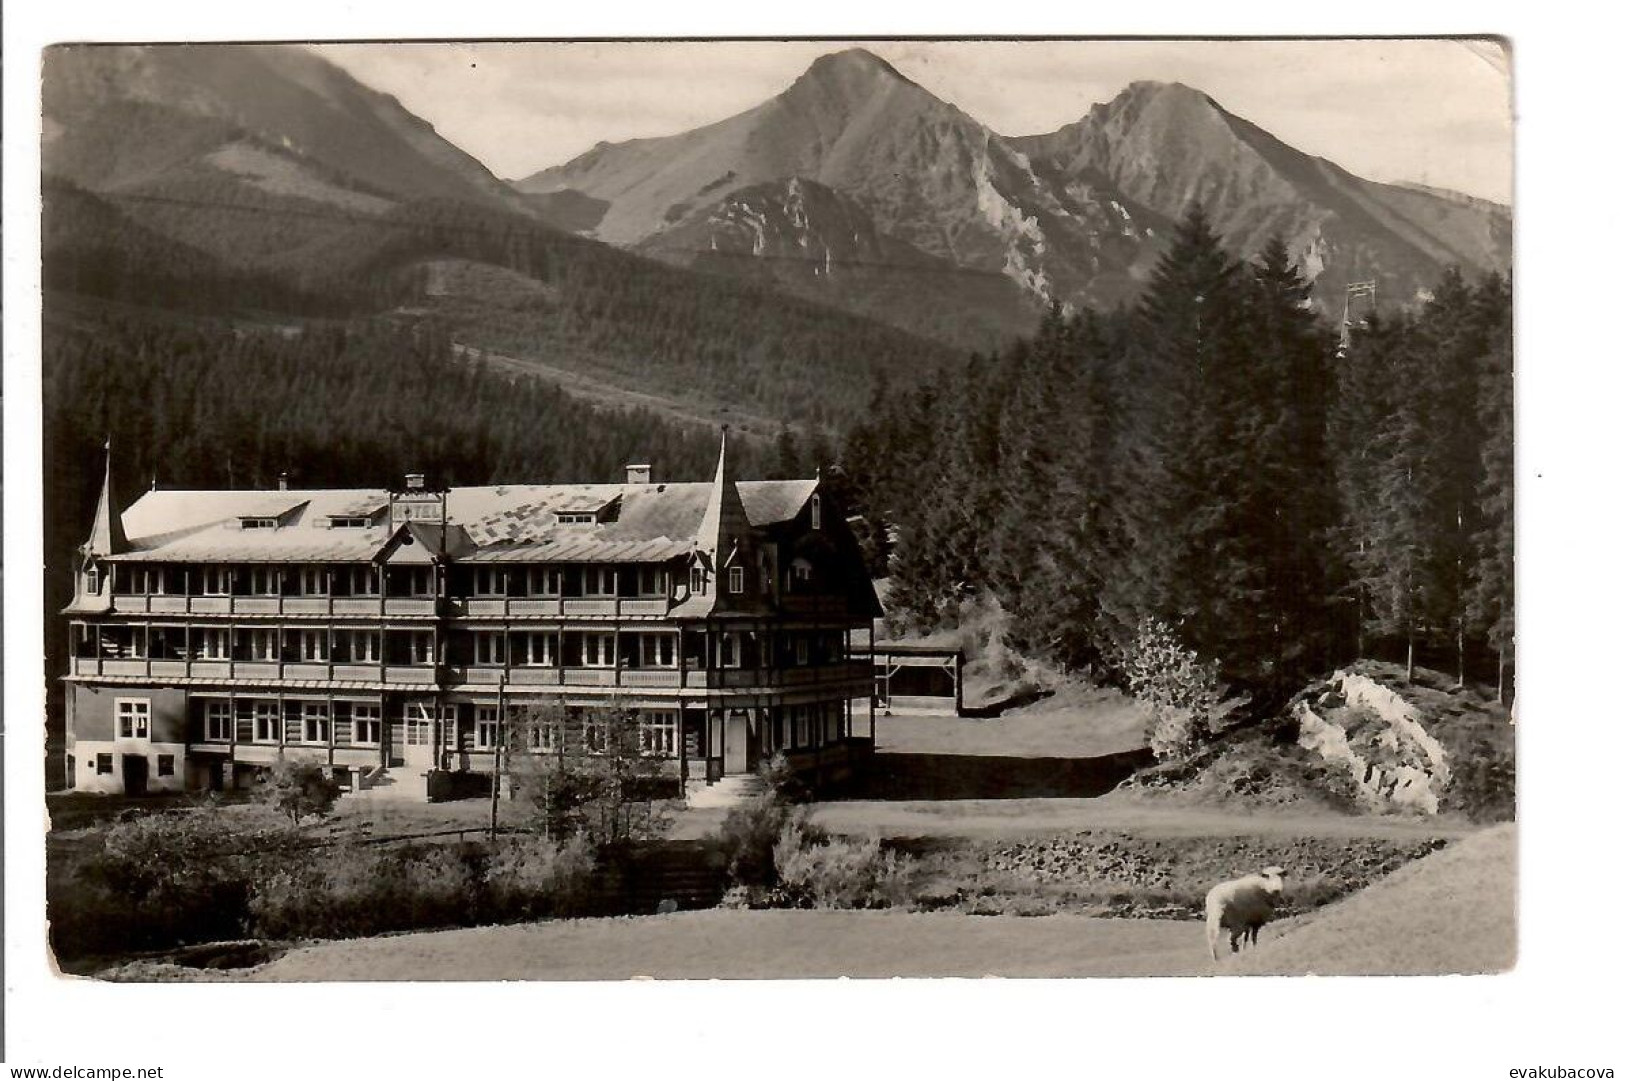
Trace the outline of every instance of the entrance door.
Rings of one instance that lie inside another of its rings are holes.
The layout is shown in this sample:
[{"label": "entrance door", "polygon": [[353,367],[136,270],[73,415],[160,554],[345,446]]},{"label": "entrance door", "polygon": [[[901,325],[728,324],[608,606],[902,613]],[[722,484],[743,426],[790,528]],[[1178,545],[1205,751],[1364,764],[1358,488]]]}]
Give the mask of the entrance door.
[{"label": "entrance door", "polygon": [[749,727],[748,714],[742,710],[729,711],[726,726],[724,753],[724,769],[726,774],[742,774],[748,771]]},{"label": "entrance door", "polygon": [[123,754],[121,757],[124,791],[126,795],[141,796],[146,795],[149,763],[146,756],[142,755]]}]

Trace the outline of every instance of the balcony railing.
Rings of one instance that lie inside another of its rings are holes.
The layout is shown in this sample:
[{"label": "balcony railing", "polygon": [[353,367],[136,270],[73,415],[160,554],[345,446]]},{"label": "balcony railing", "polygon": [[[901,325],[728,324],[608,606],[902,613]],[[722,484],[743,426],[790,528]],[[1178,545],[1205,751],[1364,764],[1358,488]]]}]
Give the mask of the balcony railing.
[{"label": "balcony railing", "polygon": [[441,601],[433,597],[331,596],[194,596],[121,594],[113,596],[113,612],[128,615],[230,615],[263,616],[271,615],[324,616],[433,616],[444,612],[453,617],[557,617],[561,616],[662,617],[669,613],[672,604],[667,597],[454,597]]},{"label": "balcony railing", "polygon": [[73,657],[70,662],[70,674],[79,677],[113,676],[164,679],[250,680],[266,683],[294,680],[379,683],[388,685],[421,686],[442,682],[446,685],[493,688],[505,680],[510,687],[619,687],[639,689],[708,689],[785,688],[846,683],[866,686],[872,681],[872,666],[859,661],[814,666],[702,669],[560,666],[409,665],[342,662],[104,657]]}]

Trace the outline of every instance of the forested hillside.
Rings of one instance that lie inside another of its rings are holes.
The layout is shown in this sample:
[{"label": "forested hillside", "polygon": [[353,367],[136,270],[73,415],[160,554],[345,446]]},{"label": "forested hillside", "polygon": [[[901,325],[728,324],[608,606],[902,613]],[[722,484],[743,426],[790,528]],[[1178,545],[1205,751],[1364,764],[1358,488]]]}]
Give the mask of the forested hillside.
[{"label": "forested hillside", "polygon": [[1511,292],[1509,282],[1494,275],[1474,285],[1448,272],[1424,307],[1357,327],[1347,350],[1307,306],[1308,285],[1277,242],[1244,263],[1225,251],[1198,210],[1186,218],[1139,306],[1111,313],[1051,314],[1035,337],[941,379],[882,395],[849,434],[841,458],[859,504],[894,530],[892,598],[919,625],[952,622],[962,601],[991,594],[1008,610],[1020,646],[1067,666],[1116,671],[1141,622],[1155,617],[1174,625],[1182,642],[1247,687],[1284,689],[1303,675],[1359,654],[1416,658],[1490,679],[1511,662],[1513,593]]},{"label": "forested hillside", "polygon": [[[864,403],[876,371],[912,378],[952,361],[954,351],[883,325],[740,280],[681,270],[567,234],[516,215],[445,200],[417,202],[377,215],[349,215],[317,208],[294,215],[287,206],[105,199],[54,180],[45,191],[47,285],[98,297],[223,314],[262,311],[318,316],[357,315],[396,310],[436,316],[458,341],[581,371],[629,389],[833,428]],[[469,261],[518,276],[524,290],[438,290],[433,264],[447,260]],[[303,238],[298,245],[270,254],[241,238],[273,233],[285,223]]]}]

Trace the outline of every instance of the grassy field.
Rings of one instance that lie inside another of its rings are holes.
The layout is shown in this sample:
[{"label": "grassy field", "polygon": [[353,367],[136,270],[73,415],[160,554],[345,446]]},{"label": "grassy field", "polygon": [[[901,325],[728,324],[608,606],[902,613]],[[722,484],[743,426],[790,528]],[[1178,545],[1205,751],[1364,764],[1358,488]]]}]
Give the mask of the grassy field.
[{"label": "grassy field", "polygon": [[1080,687],[1068,688],[1054,696],[995,717],[907,716],[877,717],[876,750],[885,753],[980,755],[1031,758],[1088,758],[1146,747],[1144,709],[1126,696],[1112,690]]},{"label": "grassy field", "polygon": [[1507,823],[1484,831],[1403,868],[1365,890],[1292,923],[1261,941],[1258,948],[1222,962],[1226,974],[1329,975],[1389,974],[1401,975],[1483,973],[1509,970],[1517,959],[1517,855],[1516,826]]},{"label": "grassy field", "polygon": [[1029,918],[888,912],[715,910],[664,916],[566,921],[520,926],[484,928],[325,944],[296,950],[246,977],[255,981],[478,979],[701,979],[939,977],[1045,977],[1195,974],[1212,970],[1204,955],[1202,926],[1192,921],[1092,919],[1065,915]]}]

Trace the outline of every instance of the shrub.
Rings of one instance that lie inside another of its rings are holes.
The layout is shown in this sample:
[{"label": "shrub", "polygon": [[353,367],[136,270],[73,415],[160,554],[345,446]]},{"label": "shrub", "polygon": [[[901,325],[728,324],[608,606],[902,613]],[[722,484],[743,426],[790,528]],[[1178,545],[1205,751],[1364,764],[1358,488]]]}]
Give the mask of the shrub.
[{"label": "shrub", "polygon": [[382,849],[370,846],[345,845],[323,850],[304,864],[285,867],[253,885],[248,905],[257,934],[268,937],[348,937],[465,923],[470,917],[477,879],[463,853],[449,846]]},{"label": "shrub", "polygon": [[1160,760],[1188,754],[1229,727],[1231,714],[1240,702],[1224,700],[1215,662],[1202,662],[1197,654],[1180,643],[1172,628],[1158,619],[1144,619],[1123,660],[1130,693],[1151,710],[1150,747]]},{"label": "shrub", "polygon": [[584,836],[578,835],[561,844],[531,835],[511,838],[501,843],[489,854],[484,868],[483,881],[491,913],[498,918],[534,918],[551,915],[566,915],[580,910],[585,902],[596,865],[592,843]]},{"label": "shrub", "polygon": [[869,908],[906,907],[911,899],[914,871],[912,859],[882,849],[878,838],[853,839],[831,838],[816,829],[809,829],[803,816],[787,820],[773,851],[779,898],[791,907],[836,908]]},{"label": "shrub", "polygon": [[789,809],[771,793],[747,801],[730,809],[719,828],[718,839],[727,861],[729,879],[733,884],[748,887],[771,887],[775,882],[774,849],[790,816]]},{"label": "shrub", "polygon": [[157,948],[242,935],[248,916],[249,883],[273,873],[288,849],[302,842],[290,825],[262,812],[225,812],[208,808],[144,815],[111,825],[96,846],[54,861],[48,893],[52,943],[59,956],[70,957],[99,952]]},{"label": "shrub", "polygon": [[317,762],[291,759],[279,755],[262,784],[255,792],[255,798],[273,807],[296,825],[306,817],[325,817],[330,813],[342,790],[340,784]]}]

